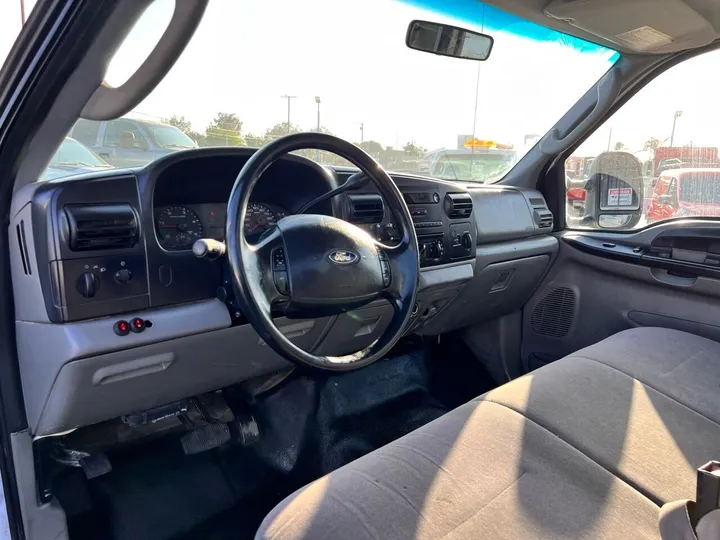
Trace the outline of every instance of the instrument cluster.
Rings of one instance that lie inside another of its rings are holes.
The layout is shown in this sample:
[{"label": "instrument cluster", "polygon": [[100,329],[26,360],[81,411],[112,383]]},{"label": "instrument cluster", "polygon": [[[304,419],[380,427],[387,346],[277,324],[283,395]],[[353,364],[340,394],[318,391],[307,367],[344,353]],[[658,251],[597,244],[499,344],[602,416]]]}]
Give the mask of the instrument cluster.
[{"label": "instrument cluster", "polygon": [[[226,203],[208,203],[210,204],[174,205],[161,207],[155,209],[155,226],[157,238],[160,246],[169,251],[182,251],[191,249],[194,242],[201,238],[212,238],[218,240],[224,240],[225,235]],[[276,223],[287,215],[287,211],[277,205],[258,202],[253,202],[248,205],[244,226],[246,238],[251,243],[259,239],[264,232],[272,228]]]}]

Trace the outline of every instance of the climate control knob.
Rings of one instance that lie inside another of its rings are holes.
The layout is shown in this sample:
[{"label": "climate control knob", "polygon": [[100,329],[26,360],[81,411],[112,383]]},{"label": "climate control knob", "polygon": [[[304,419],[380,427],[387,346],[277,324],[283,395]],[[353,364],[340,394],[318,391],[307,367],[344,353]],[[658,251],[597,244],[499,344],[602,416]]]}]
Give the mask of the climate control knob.
[{"label": "climate control knob", "polygon": [[94,297],[98,290],[100,285],[99,277],[94,272],[85,272],[76,280],[76,287],[78,291],[83,297],[90,298]]}]

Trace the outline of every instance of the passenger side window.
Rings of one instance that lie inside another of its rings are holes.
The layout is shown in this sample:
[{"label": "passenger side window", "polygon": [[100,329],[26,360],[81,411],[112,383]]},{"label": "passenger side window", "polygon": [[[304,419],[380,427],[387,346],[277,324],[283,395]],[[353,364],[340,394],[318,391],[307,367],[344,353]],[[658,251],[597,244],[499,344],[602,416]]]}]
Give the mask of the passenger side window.
[{"label": "passenger side window", "polygon": [[659,76],[640,91],[589,137],[565,162],[566,188],[566,224],[568,228],[638,229],[663,220],[699,216],[720,218],[720,109],[717,105],[717,89],[720,84],[720,49],[695,57],[675,66]]},{"label": "passenger side window", "polygon": [[142,133],[135,124],[126,120],[115,120],[108,123],[104,138],[104,146],[111,147],[129,149],[147,149],[148,145]]}]

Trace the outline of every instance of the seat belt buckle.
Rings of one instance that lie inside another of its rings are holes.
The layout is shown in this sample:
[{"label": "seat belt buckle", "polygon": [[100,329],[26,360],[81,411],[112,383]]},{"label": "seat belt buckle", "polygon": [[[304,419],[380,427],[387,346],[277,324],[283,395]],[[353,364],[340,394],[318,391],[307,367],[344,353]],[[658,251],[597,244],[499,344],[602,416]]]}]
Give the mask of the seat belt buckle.
[{"label": "seat belt buckle", "polygon": [[697,469],[696,499],[694,517],[696,523],[707,514],[715,510],[720,508],[720,461],[710,461]]}]

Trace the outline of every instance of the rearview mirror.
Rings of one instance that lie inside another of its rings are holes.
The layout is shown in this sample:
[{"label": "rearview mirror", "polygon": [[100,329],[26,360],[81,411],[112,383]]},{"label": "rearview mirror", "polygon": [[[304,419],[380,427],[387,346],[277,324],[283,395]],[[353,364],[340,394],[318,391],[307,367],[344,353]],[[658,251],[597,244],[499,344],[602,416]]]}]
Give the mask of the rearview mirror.
[{"label": "rearview mirror", "polygon": [[444,24],[417,20],[411,22],[408,28],[406,39],[406,45],[412,49],[444,56],[482,61],[486,60],[489,56],[493,45],[493,38],[489,36],[472,31]]}]

